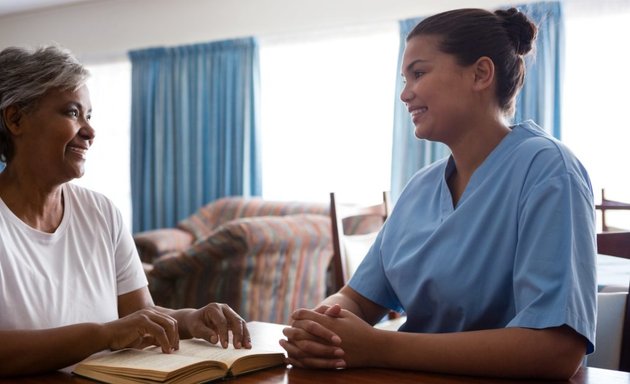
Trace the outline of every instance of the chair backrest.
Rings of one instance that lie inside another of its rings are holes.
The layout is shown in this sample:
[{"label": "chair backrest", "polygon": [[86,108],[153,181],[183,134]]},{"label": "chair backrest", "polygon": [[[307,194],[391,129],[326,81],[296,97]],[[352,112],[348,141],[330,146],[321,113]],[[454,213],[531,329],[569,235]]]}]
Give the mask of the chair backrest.
[{"label": "chair backrest", "polygon": [[[627,290],[626,292],[598,292],[598,304],[595,352],[588,357],[587,362],[588,366],[626,371],[630,371],[630,297]],[[605,232],[597,234],[597,248],[599,254],[630,259],[630,232]]]},{"label": "chair backrest", "polygon": [[330,193],[330,211],[333,247],[333,256],[331,261],[332,277],[332,291],[335,292],[344,286],[373,243],[378,232],[389,215],[391,207],[388,191],[384,191],[382,198],[382,202],[376,205],[362,206],[354,204],[339,203],[334,192]]},{"label": "chair backrest", "polygon": [[605,232],[597,234],[597,250],[599,254],[613,256],[628,259],[630,259],[630,232]]},{"label": "chair backrest", "polygon": [[602,232],[619,231],[620,229],[609,226],[606,220],[606,211],[613,210],[630,210],[630,203],[626,203],[618,201],[607,199],[605,193],[605,189],[602,188],[601,193],[601,204],[596,205],[596,209],[601,210],[601,216]]}]

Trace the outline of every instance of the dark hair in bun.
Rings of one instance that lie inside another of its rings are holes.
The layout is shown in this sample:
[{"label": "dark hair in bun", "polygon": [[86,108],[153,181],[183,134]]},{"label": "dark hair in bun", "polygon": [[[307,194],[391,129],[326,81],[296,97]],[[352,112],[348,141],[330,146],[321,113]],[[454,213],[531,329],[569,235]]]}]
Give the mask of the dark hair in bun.
[{"label": "dark hair in bun", "polygon": [[537,27],[521,12],[515,8],[511,8],[507,10],[499,10],[495,11],[495,15],[502,20],[503,26],[506,30],[509,38],[514,46],[516,54],[525,55],[531,51],[537,34]]},{"label": "dark hair in bun", "polygon": [[513,115],[516,95],[523,85],[525,73],[525,67],[523,56],[534,49],[534,44],[537,33],[537,28],[526,15],[514,8],[506,10],[499,10],[493,13],[482,9],[460,9],[448,11],[431,16],[421,21],[407,36],[407,41],[419,35],[433,35],[441,38],[439,48],[442,52],[455,56],[461,66],[471,65],[484,56],[490,58],[494,63],[497,82],[496,95],[500,106],[508,117]]}]

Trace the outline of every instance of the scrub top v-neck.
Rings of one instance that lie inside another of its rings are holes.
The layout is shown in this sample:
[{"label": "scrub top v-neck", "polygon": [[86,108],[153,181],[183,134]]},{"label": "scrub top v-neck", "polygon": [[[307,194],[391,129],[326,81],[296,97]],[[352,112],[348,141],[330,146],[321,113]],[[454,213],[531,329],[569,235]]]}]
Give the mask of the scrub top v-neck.
[{"label": "scrub top v-neck", "polygon": [[594,314],[596,292],[593,196],[589,178],[584,168],[569,150],[533,123],[525,122],[514,127],[476,170],[455,207],[446,181],[454,166],[451,158],[439,161],[419,171],[410,181],[398,200],[391,215],[349,284],[357,292],[382,306],[406,312],[408,321],[400,330],[415,332],[450,332],[508,327],[547,328],[566,324],[588,339],[592,350],[595,324]]}]

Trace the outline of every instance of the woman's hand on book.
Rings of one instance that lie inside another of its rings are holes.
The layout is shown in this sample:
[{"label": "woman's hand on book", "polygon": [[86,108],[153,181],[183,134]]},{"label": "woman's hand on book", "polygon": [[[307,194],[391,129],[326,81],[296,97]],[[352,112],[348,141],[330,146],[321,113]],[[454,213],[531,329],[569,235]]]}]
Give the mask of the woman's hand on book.
[{"label": "woman's hand on book", "polygon": [[238,315],[231,307],[226,304],[216,303],[211,303],[200,309],[189,311],[185,314],[182,326],[185,326],[188,334],[192,337],[202,338],[214,344],[219,342],[223,348],[227,348],[229,343],[229,331],[232,331],[233,341],[234,348],[251,348],[251,338],[245,320]]},{"label": "woman's hand on book", "polygon": [[108,345],[110,349],[115,350],[126,348],[137,348],[141,349],[150,345],[155,345],[160,347],[164,353],[168,353],[179,348],[179,337],[177,321],[176,319],[153,308],[146,308],[130,314],[117,320],[104,324],[104,328],[107,334]]}]

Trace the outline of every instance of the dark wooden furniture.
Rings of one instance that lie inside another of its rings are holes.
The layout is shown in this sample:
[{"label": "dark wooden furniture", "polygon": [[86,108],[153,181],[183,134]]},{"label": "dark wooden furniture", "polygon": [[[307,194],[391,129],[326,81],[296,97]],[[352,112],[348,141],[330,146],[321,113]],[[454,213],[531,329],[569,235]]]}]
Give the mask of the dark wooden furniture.
[{"label": "dark wooden furniture", "polygon": [[[597,248],[598,254],[606,255],[628,259],[630,259],[630,232],[603,232],[597,234]],[[630,372],[630,295],[626,295],[626,301],[625,314],[623,324],[622,339],[620,357],[619,369],[623,371]]]},{"label": "dark wooden furniture", "polygon": [[331,263],[333,282],[332,291],[335,292],[344,286],[351,274],[348,267],[346,250],[344,246],[344,237],[355,235],[364,235],[378,231],[383,224],[390,213],[391,205],[388,192],[383,192],[383,202],[378,204],[367,206],[343,204],[339,202],[334,192],[330,192],[330,211],[332,232],[333,250],[333,256]]},{"label": "dark wooden furniture", "polygon": [[[229,379],[227,383],[242,384],[316,384],[325,383],[329,384],[344,383],[372,384],[389,383],[409,384],[422,383],[445,384],[511,384],[515,383],[524,384],[568,383],[573,384],[630,384],[630,373],[618,371],[583,367],[568,381],[518,380],[508,380],[485,378],[428,373],[400,370],[371,368],[367,369],[327,370],[309,370],[281,366]],[[0,379],[0,384],[91,384],[95,382],[65,373],[57,372],[49,374],[20,378]],[[283,326],[277,324],[263,323],[257,323],[252,326],[253,342],[257,344],[261,344],[266,348],[279,347],[277,342],[279,338],[283,337],[281,331]]]},{"label": "dark wooden furniture", "polygon": [[597,253],[606,255],[630,259],[630,232],[605,232],[597,234]]},{"label": "dark wooden furniture", "polygon": [[[349,383],[366,384],[379,384],[386,383],[409,384],[427,383],[436,384],[556,384],[562,383],[573,384],[630,384],[630,373],[596,368],[582,368],[568,381],[520,380],[507,380],[436,374],[408,371],[380,369],[351,369],[340,371],[322,371],[278,367],[245,375],[225,381],[216,381],[216,383],[251,384],[319,384],[323,383],[332,384],[345,384]],[[62,373],[44,375],[15,379],[0,379],[0,384],[93,384],[97,382]]]},{"label": "dark wooden furniture", "polygon": [[607,224],[606,217],[606,211],[613,210],[630,210],[630,203],[626,203],[612,200],[606,198],[605,193],[605,189],[602,188],[601,193],[601,204],[596,205],[596,209],[600,210],[601,212],[602,232],[616,231],[620,229],[611,227]]}]

